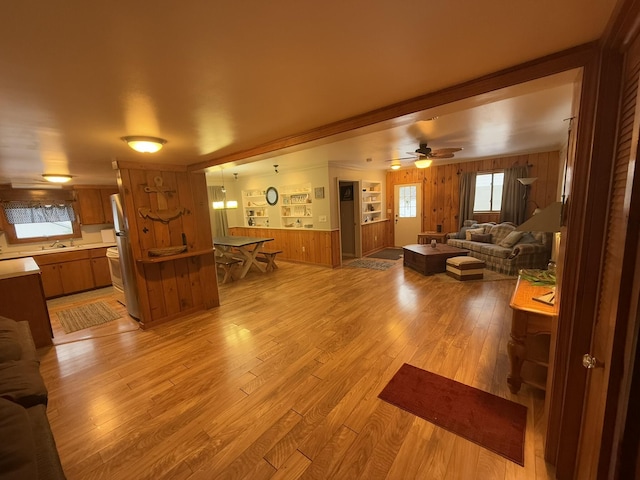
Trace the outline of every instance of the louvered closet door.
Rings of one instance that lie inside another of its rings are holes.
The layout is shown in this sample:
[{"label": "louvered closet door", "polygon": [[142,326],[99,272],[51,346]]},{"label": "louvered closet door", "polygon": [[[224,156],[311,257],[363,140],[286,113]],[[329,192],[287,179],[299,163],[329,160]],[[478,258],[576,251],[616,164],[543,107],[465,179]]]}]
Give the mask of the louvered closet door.
[{"label": "louvered closet door", "polygon": [[623,266],[628,259],[630,248],[636,248],[627,244],[628,228],[637,228],[627,222],[634,170],[638,149],[638,134],[640,127],[640,98],[639,94],[640,54],[640,42],[636,39],[625,59],[623,86],[622,90],[615,164],[611,180],[605,251],[598,297],[597,315],[590,353],[604,364],[604,368],[594,368],[589,371],[586,400],[583,421],[583,429],[579,446],[578,469],[576,478],[596,478],[601,445],[602,432],[609,426],[604,424],[605,408],[609,379],[609,367],[612,358],[613,336],[616,323],[620,310],[620,294],[628,285],[621,284]]}]

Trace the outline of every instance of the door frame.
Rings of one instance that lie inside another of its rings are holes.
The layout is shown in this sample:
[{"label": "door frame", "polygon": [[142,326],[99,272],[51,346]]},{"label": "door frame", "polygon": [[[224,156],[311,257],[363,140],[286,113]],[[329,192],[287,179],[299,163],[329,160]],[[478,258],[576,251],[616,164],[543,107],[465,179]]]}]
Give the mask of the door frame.
[{"label": "door frame", "polygon": [[[390,219],[393,223],[393,247],[402,247],[402,245],[396,245],[397,226],[396,217],[399,205],[399,198],[397,194],[398,189],[402,186],[417,186],[417,191],[418,195],[416,209],[416,216],[419,226],[417,234],[423,231],[424,215],[424,182],[418,181],[419,182],[401,183],[395,183],[392,187],[392,197],[393,201],[392,205],[393,209],[392,218]],[[414,243],[417,243],[417,235],[416,235]]]}]

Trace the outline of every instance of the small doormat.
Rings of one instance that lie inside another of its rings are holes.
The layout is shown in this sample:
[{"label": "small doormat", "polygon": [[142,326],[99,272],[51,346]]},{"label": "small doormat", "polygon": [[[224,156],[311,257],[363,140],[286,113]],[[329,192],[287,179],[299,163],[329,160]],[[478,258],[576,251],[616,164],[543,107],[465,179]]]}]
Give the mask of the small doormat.
[{"label": "small doormat", "polygon": [[524,445],[527,411],[525,406],[410,365],[404,364],[379,395],[381,399],[496,453],[524,467]]},{"label": "small doormat", "polygon": [[60,311],[57,314],[61,325],[66,333],[70,333],[97,325],[109,322],[122,316],[116,312],[104,302],[97,302]]},{"label": "small doormat", "polygon": [[397,260],[403,257],[403,250],[396,248],[387,248],[389,249],[384,249],[367,256],[369,258],[377,258],[391,260]]},{"label": "small doormat", "polygon": [[347,267],[362,268],[372,269],[377,270],[386,270],[394,266],[396,264],[394,263],[377,261],[375,260],[361,259],[357,259],[346,264]]}]

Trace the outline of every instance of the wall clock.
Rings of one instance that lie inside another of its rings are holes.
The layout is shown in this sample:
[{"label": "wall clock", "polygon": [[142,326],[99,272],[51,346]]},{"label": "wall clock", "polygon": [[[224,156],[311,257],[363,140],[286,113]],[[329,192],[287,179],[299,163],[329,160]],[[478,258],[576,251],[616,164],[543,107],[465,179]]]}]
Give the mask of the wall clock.
[{"label": "wall clock", "polygon": [[276,188],[274,187],[268,187],[266,191],[266,200],[268,204],[272,206],[277,204],[278,198],[278,192]]}]

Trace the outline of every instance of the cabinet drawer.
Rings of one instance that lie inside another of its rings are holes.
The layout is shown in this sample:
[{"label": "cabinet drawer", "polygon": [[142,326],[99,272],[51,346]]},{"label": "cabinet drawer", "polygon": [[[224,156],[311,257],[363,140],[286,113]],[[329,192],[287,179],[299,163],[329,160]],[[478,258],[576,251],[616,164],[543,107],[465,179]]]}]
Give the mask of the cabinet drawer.
[{"label": "cabinet drawer", "polygon": [[39,265],[37,266],[54,264],[77,260],[87,259],[90,258],[89,250],[77,250],[68,252],[38,255],[36,255],[33,257],[36,262]]},{"label": "cabinet drawer", "polygon": [[91,249],[90,252],[90,257],[93,258],[97,258],[106,257],[106,254],[108,247],[103,247],[105,248],[99,248]]}]

